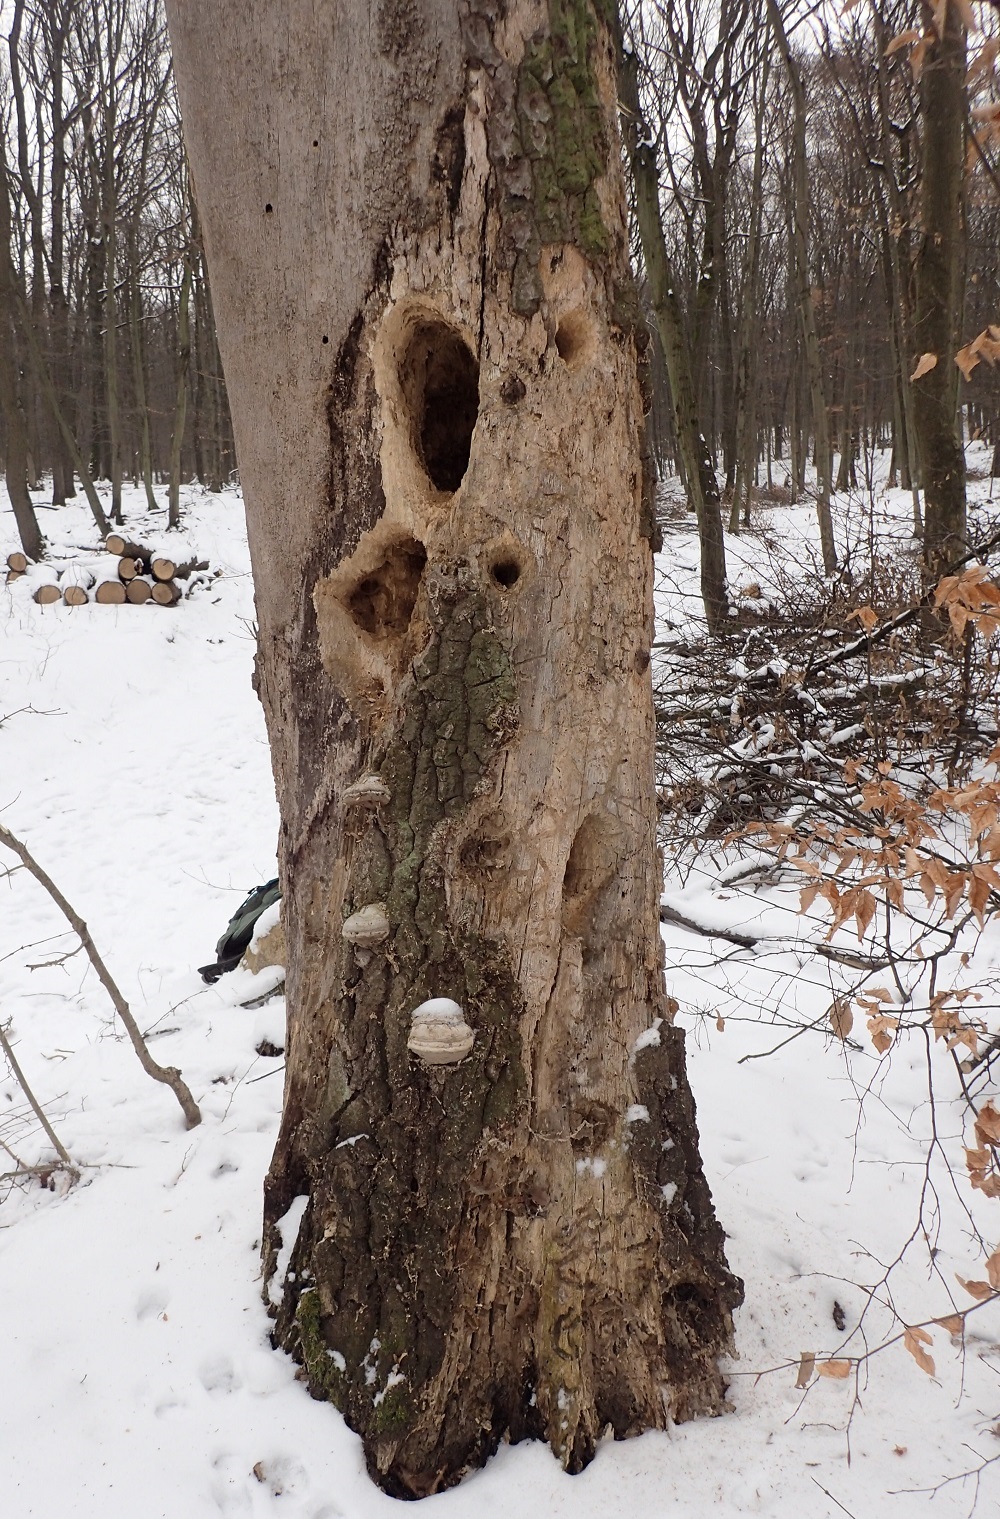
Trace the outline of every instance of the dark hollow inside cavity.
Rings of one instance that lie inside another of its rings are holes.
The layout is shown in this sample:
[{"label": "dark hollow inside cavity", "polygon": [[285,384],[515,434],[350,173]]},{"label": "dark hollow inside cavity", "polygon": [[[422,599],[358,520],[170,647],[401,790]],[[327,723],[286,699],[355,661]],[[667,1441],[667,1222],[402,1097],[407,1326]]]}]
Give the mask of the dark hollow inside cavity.
[{"label": "dark hollow inside cavity", "polygon": [[497,584],[506,589],[510,589],[518,581],[521,572],[518,563],[511,559],[504,559],[493,565],[492,575]]},{"label": "dark hollow inside cavity", "polygon": [[357,626],[372,637],[380,639],[402,636],[407,631],[416,601],[420,580],[427,558],[424,546],[412,538],[389,548],[382,563],[359,581],[348,600],[348,607]]},{"label": "dark hollow inside cavity", "polygon": [[444,323],[423,323],[414,333],[407,352],[402,376],[403,388],[411,404],[418,450],[428,475],[437,489],[453,493],[460,485],[469,463],[472,436],[479,411],[478,363],[461,336]]}]

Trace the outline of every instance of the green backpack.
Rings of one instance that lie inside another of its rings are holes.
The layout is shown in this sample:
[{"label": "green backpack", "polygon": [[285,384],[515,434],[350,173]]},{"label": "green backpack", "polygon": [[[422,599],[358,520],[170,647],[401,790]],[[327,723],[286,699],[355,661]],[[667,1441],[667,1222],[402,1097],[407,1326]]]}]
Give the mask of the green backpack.
[{"label": "green backpack", "polygon": [[253,890],[236,911],[216,947],[217,962],[198,968],[205,983],[212,984],[223,974],[236,968],[252,938],[257,921],[265,910],[282,897],[279,882],[276,878]]}]

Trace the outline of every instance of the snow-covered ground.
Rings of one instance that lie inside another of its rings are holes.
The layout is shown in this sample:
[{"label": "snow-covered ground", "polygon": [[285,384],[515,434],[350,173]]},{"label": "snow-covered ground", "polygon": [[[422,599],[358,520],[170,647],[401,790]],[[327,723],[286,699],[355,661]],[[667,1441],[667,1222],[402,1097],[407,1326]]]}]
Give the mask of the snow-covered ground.
[{"label": "snow-covered ground", "polygon": [[[52,904],[23,870],[0,881],[0,1011],[26,1075],[83,1175],[75,1188],[0,1183],[0,1514],[5,1519],[207,1519],[217,1513],[291,1519],[377,1519],[399,1508],[368,1482],[358,1442],[330,1406],[311,1401],[286,1357],[271,1350],[258,1279],[260,1193],[281,1107],[281,1059],[256,1053],[263,1040],[281,1045],[282,1002],[244,1009],[274,974],[238,972],[207,988],[196,974],[243,894],[273,874],[277,819],[261,713],[251,689],[253,600],[239,497],[190,491],[185,494],[185,543],[224,574],[177,607],[36,607],[27,580],[0,589],[0,821],[26,842],[85,920],[161,1063],[180,1066],[203,1110],[203,1126],[188,1133],[170,1091],[144,1076],[97,981]],[[993,1305],[969,1319],[964,1341],[932,1328],[933,1378],[891,1336],[969,1304],[954,1278],[982,1275],[982,1252],[970,1229],[958,1104],[937,1107],[941,1153],[924,1172],[931,1117],[924,1041],[904,1038],[888,1057],[848,1050],[821,1028],[784,1039],[825,1014],[837,987],[833,969],[801,947],[826,929],[800,918],[791,885],[754,892],[723,884],[707,869],[684,878],[668,869],[667,900],[707,925],[742,927],[768,942],[756,952],[667,927],[668,980],[686,1025],[705,1165],[729,1240],[730,1263],[746,1280],[728,1417],[603,1447],[585,1474],[569,1479],[542,1445],[502,1449],[482,1473],[422,1506],[427,1515],[679,1519],[756,1514],[782,1519],[953,1517],[998,1512],[1000,1461],[961,1479],[1000,1451],[1000,1316]],[[669,532],[660,604],[664,620],[681,626],[693,613],[695,545],[683,521]],[[14,1081],[0,1064],[0,1142],[28,1163],[50,1153]],[[97,534],[83,506],[40,514],[57,552],[96,552]],[[800,1353],[857,1355],[876,1350],[855,1375],[794,1388]],[[808,507],[773,510],[772,535],[801,563],[816,542]],[[729,543],[731,583],[767,585],[768,566],[756,536]],[[1000,964],[1000,934],[988,928],[969,973],[985,978]],[[912,1238],[927,1180],[937,1188],[933,1239]],[[167,542],[127,492],[128,533]],[[982,1234],[1000,1244],[1000,1199],[975,1208]],[[908,498],[878,495],[880,510],[904,538]],[[5,494],[0,494],[0,558],[17,546]]]}]

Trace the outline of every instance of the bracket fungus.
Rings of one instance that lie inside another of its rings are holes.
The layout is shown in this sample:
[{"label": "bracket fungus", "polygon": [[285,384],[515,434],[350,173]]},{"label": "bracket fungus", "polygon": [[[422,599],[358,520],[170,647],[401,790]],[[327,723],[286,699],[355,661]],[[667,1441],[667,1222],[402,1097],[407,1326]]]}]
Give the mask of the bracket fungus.
[{"label": "bracket fungus", "polygon": [[379,776],[374,774],[367,774],[357,780],[344,791],[342,801],[345,808],[358,807],[378,807],[390,799],[391,793]]},{"label": "bracket fungus", "polygon": [[419,1005],[411,1015],[412,1023],[407,1045],[409,1052],[428,1065],[441,1065],[458,1063],[471,1052],[475,1038],[475,1032],[466,1021],[463,1010],[458,1003],[448,998],[433,998]]},{"label": "bracket fungus", "polygon": [[372,903],[354,913],[345,920],[342,927],[342,937],[357,948],[369,948],[383,941],[389,936],[390,926],[383,903]]}]

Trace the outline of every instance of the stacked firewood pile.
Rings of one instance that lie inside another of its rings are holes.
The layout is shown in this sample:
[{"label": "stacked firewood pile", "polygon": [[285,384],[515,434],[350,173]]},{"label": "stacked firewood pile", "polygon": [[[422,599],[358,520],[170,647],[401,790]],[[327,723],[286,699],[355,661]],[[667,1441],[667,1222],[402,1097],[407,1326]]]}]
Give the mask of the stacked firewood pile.
[{"label": "stacked firewood pile", "polygon": [[105,541],[105,549],[115,562],[105,557],[82,560],[60,567],[48,563],[34,564],[21,552],[7,555],[8,583],[28,575],[35,583],[33,601],[42,605],[60,602],[76,607],[92,602],[104,605],[142,605],[148,602],[167,607],[175,605],[185,595],[214,578],[207,560],[192,559],[179,564],[166,554],[128,540],[118,533],[110,533]]}]

